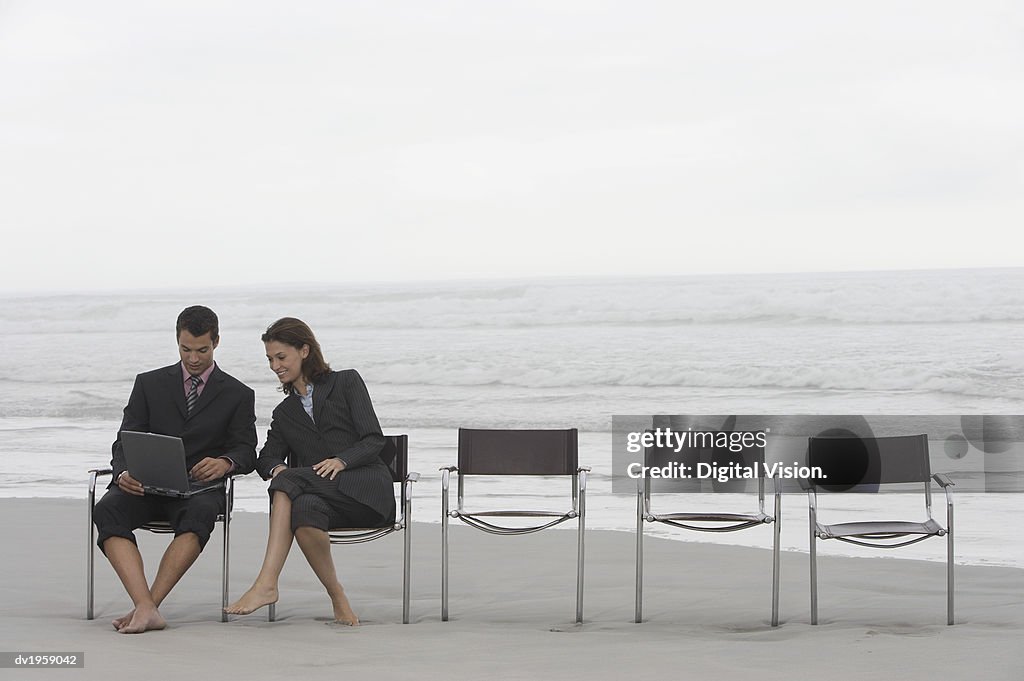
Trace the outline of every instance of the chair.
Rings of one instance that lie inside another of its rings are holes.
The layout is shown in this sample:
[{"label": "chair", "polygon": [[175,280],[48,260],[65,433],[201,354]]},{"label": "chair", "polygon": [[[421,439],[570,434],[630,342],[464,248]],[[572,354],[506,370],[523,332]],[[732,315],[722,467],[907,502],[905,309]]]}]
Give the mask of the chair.
[{"label": "chair", "polygon": [[[834,539],[861,546],[876,548],[895,548],[911,545],[929,538],[947,536],[947,624],[954,624],[953,503],[951,489],[953,483],[946,475],[930,473],[927,435],[918,435],[872,438],[819,436],[808,438],[808,466],[820,468],[823,475],[817,479],[800,480],[808,492],[810,523],[810,562],[811,624],[816,625],[818,617],[816,540]],[[835,492],[864,490],[875,491],[883,484],[923,483],[926,518],[923,522],[899,521],[863,521],[828,524],[820,522],[817,500],[817,488]],[[944,529],[932,518],[930,481],[934,481],[945,491],[947,506],[947,525]]]},{"label": "chair", "polygon": [[[87,619],[94,620],[94,556],[96,547],[95,528],[93,521],[93,513],[95,504],[96,482],[98,477],[112,475],[112,469],[90,469],[88,496],[88,515],[87,520],[88,528],[87,549],[88,553],[87,570]],[[233,507],[234,477],[228,476],[224,484],[225,506],[225,513],[218,516],[216,520],[223,525],[222,572],[222,600],[220,618],[222,622],[228,621],[227,615],[224,611],[228,604],[229,576],[229,550],[230,524]],[[140,528],[158,534],[174,533],[174,530],[167,521],[156,521],[142,525]]]},{"label": "chair", "polygon": [[[554,430],[489,430],[459,428],[458,465],[442,468],[442,621],[448,621],[449,518],[457,518],[468,525],[492,534],[509,536],[532,533],[549,528],[571,519],[578,519],[576,623],[583,622],[583,588],[586,474],[591,468],[578,466],[578,429]],[[466,512],[464,505],[465,479],[470,476],[501,476],[505,475],[572,476],[572,509],[564,513],[540,510]],[[525,527],[511,527],[494,523],[491,518],[544,518],[548,521]],[[451,473],[458,473],[456,510],[449,510],[449,486]]]},{"label": "chair", "polygon": [[[772,516],[765,512],[765,456],[763,447],[745,447],[741,452],[734,452],[700,448],[684,448],[677,452],[671,447],[646,447],[644,454],[644,466],[660,468],[672,463],[684,464],[691,477],[699,473],[698,464],[726,466],[738,465],[746,467],[757,465],[758,510],[753,513],[713,512],[684,512],[656,513],[652,510],[651,477],[645,475],[637,478],[637,521],[635,623],[642,622],[643,550],[644,523],[658,523],[683,529],[704,532],[732,532],[773,523],[772,611],[771,626],[777,626],[779,618],[779,593],[781,510],[780,478],[774,477],[774,508]],[[701,480],[672,480],[674,489],[699,490]],[[714,481],[715,488],[733,492],[735,487],[745,487],[745,480],[733,480],[722,482]]]},{"label": "chair", "polygon": [[[378,539],[394,532],[404,531],[403,576],[403,624],[408,624],[410,607],[410,570],[412,498],[412,483],[418,481],[419,473],[408,471],[408,435],[385,435],[385,444],[379,455],[391,472],[393,482],[400,484],[400,498],[399,515],[392,525],[376,528],[333,528],[328,531],[330,541],[333,545],[362,543]],[[268,621],[276,621],[276,604],[271,603],[268,608]]]}]

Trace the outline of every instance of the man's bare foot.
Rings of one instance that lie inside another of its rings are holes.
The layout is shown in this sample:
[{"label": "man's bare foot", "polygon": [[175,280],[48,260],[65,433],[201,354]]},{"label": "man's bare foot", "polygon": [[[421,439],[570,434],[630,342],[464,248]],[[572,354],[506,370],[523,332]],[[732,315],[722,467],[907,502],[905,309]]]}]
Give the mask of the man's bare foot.
[{"label": "man's bare foot", "polygon": [[129,634],[142,633],[146,631],[165,629],[167,623],[155,607],[141,607],[134,610],[130,621],[122,627],[118,629],[118,633]]},{"label": "man's bare foot", "polygon": [[277,587],[260,587],[254,584],[243,596],[234,603],[224,609],[226,613],[242,615],[249,614],[262,607],[277,602],[279,595]]},{"label": "man's bare foot", "polygon": [[335,622],[341,624],[352,626],[358,626],[359,622],[357,615],[353,611],[347,598],[343,590],[340,590],[336,593],[330,594],[334,612]]},{"label": "man's bare foot", "polygon": [[112,620],[112,624],[115,630],[119,630],[130,622],[135,613],[135,608],[125,615]]}]

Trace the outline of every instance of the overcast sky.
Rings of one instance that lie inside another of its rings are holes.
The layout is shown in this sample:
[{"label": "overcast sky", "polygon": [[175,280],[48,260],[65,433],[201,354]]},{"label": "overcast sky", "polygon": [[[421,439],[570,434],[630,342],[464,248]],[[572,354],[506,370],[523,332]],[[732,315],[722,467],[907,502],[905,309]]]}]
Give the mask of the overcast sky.
[{"label": "overcast sky", "polygon": [[430,1],[217,1],[0,0],[0,216],[4,238],[0,291],[370,280],[1011,266],[1024,264],[1016,235],[1024,224],[1024,18],[1020,2],[768,2]]}]

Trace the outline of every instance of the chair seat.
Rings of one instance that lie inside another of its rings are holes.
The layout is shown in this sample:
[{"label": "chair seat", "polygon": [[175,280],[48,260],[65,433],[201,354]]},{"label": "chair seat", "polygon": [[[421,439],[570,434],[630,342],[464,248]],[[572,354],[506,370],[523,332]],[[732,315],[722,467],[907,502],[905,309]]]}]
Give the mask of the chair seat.
[{"label": "chair seat", "polygon": [[905,521],[876,521],[854,522],[825,525],[816,522],[816,532],[821,539],[849,537],[886,538],[916,534],[927,536],[941,536],[947,532],[932,518],[922,523]]},{"label": "chair seat", "polygon": [[[138,528],[155,533],[168,533],[175,532],[169,521],[163,520],[156,520],[144,524]],[[224,514],[218,514],[214,522],[224,522],[225,518]]]},{"label": "chair seat", "polygon": [[545,511],[527,511],[505,510],[489,511],[476,512],[456,511],[458,517],[559,517],[573,517],[574,511],[565,512]]},{"label": "chair seat", "polygon": [[341,528],[332,528],[328,530],[328,533],[334,533],[367,532],[374,532],[384,530],[393,531],[400,528],[396,528],[396,523],[389,523],[388,525],[373,527],[363,527]]},{"label": "chair seat", "polygon": [[[449,515],[456,518],[466,524],[491,534],[506,535],[516,535],[529,534],[553,527],[578,516],[576,511],[561,513],[545,511],[498,511],[471,513],[453,511]],[[496,524],[492,521],[483,520],[484,517],[491,518],[551,518],[551,520],[543,521],[539,525],[517,526],[508,526]]]},{"label": "chair seat", "polygon": [[333,528],[327,531],[330,543],[334,545],[348,545],[369,542],[399,531],[406,529],[405,524],[396,523],[382,527],[370,528]]},{"label": "chair seat", "polygon": [[143,524],[140,529],[142,529],[156,533],[164,533],[173,532],[173,528],[168,521],[153,521],[148,523]]},{"label": "chair seat", "polygon": [[764,513],[743,514],[731,513],[718,513],[704,512],[702,513],[675,513],[653,516],[655,521],[673,520],[678,521],[719,522],[742,522],[765,523],[771,522],[775,519]]}]

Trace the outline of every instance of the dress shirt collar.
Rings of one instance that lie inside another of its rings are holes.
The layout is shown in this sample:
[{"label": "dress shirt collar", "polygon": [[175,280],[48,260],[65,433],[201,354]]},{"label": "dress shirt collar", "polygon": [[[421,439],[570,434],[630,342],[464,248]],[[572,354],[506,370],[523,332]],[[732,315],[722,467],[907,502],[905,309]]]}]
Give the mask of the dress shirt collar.
[{"label": "dress shirt collar", "polygon": [[[203,372],[199,376],[202,382],[199,385],[197,389],[197,394],[201,394],[205,388],[213,371],[216,367],[216,363],[214,362]],[[191,380],[192,376],[188,372],[183,362],[181,363],[184,390],[186,395],[187,396],[191,389]]]}]

